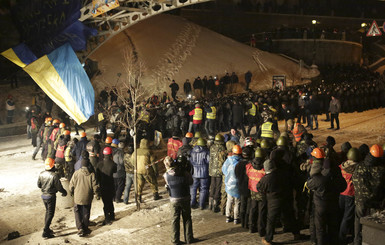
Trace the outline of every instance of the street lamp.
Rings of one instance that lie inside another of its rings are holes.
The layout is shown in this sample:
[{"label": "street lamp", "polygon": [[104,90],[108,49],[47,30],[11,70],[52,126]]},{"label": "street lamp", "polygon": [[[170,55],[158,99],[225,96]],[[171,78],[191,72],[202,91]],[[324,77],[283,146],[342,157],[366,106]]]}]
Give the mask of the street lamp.
[{"label": "street lamp", "polygon": [[313,63],[312,61],[313,65],[315,65],[316,51],[316,40],[315,31],[315,27],[317,23],[317,20],[313,19],[312,21],[313,29]]}]

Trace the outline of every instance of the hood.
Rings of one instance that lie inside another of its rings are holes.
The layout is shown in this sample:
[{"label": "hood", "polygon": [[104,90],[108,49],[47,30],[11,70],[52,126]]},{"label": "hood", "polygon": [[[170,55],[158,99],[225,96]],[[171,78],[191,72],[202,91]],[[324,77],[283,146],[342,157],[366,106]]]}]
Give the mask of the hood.
[{"label": "hood", "polygon": [[91,174],[88,168],[84,166],[83,166],[77,171],[80,171],[86,175],[87,176],[89,176]]},{"label": "hood", "polygon": [[369,153],[370,154],[367,154],[364,160],[364,164],[367,166],[373,166],[371,167],[382,165],[383,163],[383,159],[381,158],[377,158],[373,156]]},{"label": "hood", "polygon": [[148,140],[146,139],[142,139],[140,142],[140,147],[139,148],[143,149],[147,149],[148,147]]},{"label": "hood", "polygon": [[192,150],[192,152],[200,153],[201,152],[207,151],[207,148],[202,146],[197,146],[199,145],[195,146]]}]

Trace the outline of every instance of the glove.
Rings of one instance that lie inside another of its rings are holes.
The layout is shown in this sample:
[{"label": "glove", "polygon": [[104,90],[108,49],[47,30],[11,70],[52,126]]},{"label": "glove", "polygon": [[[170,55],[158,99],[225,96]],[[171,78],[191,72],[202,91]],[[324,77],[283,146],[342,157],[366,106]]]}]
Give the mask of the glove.
[{"label": "glove", "polygon": [[62,193],[63,198],[64,197],[67,196],[67,191],[64,189]]}]

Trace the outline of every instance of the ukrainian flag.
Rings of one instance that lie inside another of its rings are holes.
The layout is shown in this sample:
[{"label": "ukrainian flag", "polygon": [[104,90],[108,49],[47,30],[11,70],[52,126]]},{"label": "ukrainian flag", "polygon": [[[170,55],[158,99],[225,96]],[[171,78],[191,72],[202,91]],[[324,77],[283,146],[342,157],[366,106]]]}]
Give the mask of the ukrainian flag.
[{"label": "ukrainian flag", "polygon": [[24,69],[51,99],[71,117],[79,124],[80,124],[88,120],[88,118],[94,114],[94,103],[95,99],[94,90],[86,73],[78,59],[70,44],[66,43],[49,54],[43,56],[34,62],[24,68]]},{"label": "ukrainian flag", "polygon": [[4,57],[8,59],[12,62],[21,67],[24,67],[33,62],[38,59],[37,58],[34,53],[30,50],[28,46],[23,43],[20,44],[1,53]]}]

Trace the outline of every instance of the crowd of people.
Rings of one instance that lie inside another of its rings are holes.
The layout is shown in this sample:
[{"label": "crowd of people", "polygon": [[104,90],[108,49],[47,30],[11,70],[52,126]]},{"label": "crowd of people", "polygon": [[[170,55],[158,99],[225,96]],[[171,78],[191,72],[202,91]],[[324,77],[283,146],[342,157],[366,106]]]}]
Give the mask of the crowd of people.
[{"label": "crowd of people", "polygon": [[[326,114],[325,120],[331,120],[331,129],[340,130],[338,114],[377,108],[385,106],[383,82],[380,76],[373,74],[368,80],[344,80],[338,83],[327,81],[288,88],[284,90],[248,91],[242,94],[225,96],[219,93],[214,96],[208,96],[197,88],[185,91],[187,95],[198,96],[199,100],[188,99],[179,101],[176,91],[170,99],[165,91],[159,100],[155,95],[141,103],[138,115],[141,119],[137,134],[139,146],[136,150],[138,187],[136,194],[139,202],[143,202],[142,195],[145,182],[149,183],[155,201],[162,198],[158,192],[158,165],[151,147],[155,132],[160,132],[167,141],[167,157],[164,161],[166,169],[164,177],[168,187],[173,215],[172,240],[173,244],[180,244],[179,219],[182,214],[186,243],[198,241],[193,236],[191,208],[209,209],[226,215],[225,222],[239,224],[253,233],[258,232],[264,244],[271,244],[276,226],[282,225],[285,231],[292,232],[295,239],[301,239],[300,230],[309,226],[312,242],[316,244],[346,244],[354,239],[355,244],[361,244],[361,227],[359,219],[377,208],[383,208],[385,176],[385,165],[382,146],[374,145],[370,147],[364,144],[357,148],[352,148],[348,141],[343,144],[339,153],[334,149],[335,139],[330,135],[323,144],[318,144],[311,139],[318,128],[318,115]],[[87,236],[91,231],[88,227],[92,200],[94,195],[103,200],[105,220],[102,224],[111,224],[115,219],[114,202],[128,204],[134,177],[133,140],[129,133],[124,134],[118,118],[126,112],[113,88],[109,93],[107,87],[100,95],[98,118],[99,133],[89,141],[85,132],[80,132],[80,140],[72,138],[68,126],[59,119],[54,119],[48,114],[40,118],[35,111],[31,113],[32,142],[36,148],[32,158],[42,149],[42,155],[46,168],[39,177],[38,185],[42,190],[42,198],[47,210],[43,237],[49,238],[54,236],[50,226],[55,210],[56,192],[67,193],[60,184],[60,178],[67,178],[70,182],[69,193],[74,196],[76,225],[80,236]],[[279,131],[278,119],[283,119],[286,128]],[[113,132],[113,137],[108,136],[106,130],[109,124]],[[350,75],[358,79],[360,73]]]}]

